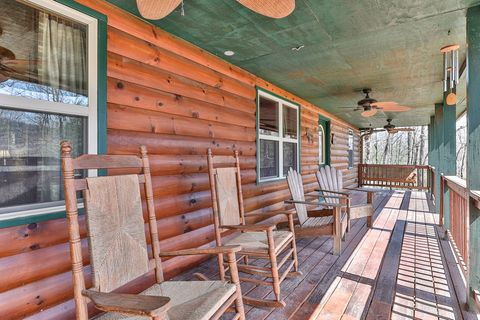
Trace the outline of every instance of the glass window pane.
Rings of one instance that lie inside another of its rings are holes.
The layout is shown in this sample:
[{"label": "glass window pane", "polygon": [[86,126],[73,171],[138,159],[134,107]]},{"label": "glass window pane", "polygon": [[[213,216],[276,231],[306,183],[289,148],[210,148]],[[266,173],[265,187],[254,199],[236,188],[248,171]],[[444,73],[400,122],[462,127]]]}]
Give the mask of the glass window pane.
[{"label": "glass window pane", "polygon": [[283,143],[283,173],[285,177],[287,173],[290,167],[291,167],[295,170],[297,170],[297,144],[295,143],[290,143],[287,142]]},{"label": "glass window pane", "polygon": [[319,129],[318,135],[319,149],[319,163],[321,164],[325,164],[325,138],[323,125],[322,127],[320,124]]},{"label": "glass window pane", "polygon": [[86,106],[88,105],[87,44],[87,26],[71,21],[60,16],[31,7],[15,0],[3,0],[0,9],[0,15],[2,19],[2,31],[0,45],[0,94],[30,98]]},{"label": "glass window pane", "polygon": [[260,104],[259,111],[260,115],[259,120],[259,130],[260,134],[276,136],[280,135],[279,134],[279,123],[278,119],[279,119],[278,111],[279,107],[278,102],[262,97],[259,98]]},{"label": "glass window pane", "polygon": [[260,175],[261,178],[270,178],[279,176],[279,170],[278,166],[279,160],[278,156],[279,152],[279,144],[277,141],[261,140],[260,141]]},{"label": "glass window pane", "polygon": [[285,106],[283,106],[283,129],[284,133],[283,134],[284,138],[297,139],[297,110],[293,108]]},{"label": "glass window pane", "polygon": [[73,143],[74,156],[84,152],[85,148],[84,139],[86,128],[86,118],[40,113],[17,111],[0,108],[0,159],[0,208],[19,205],[38,204],[63,200],[63,187],[60,169],[60,141],[69,140]]}]

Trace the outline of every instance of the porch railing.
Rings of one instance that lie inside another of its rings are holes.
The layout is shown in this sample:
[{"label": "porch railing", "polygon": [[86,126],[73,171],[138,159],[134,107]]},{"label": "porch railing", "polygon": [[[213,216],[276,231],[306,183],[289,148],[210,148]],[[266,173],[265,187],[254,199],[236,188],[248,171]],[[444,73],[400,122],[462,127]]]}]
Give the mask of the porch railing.
[{"label": "porch railing", "polygon": [[449,210],[449,223],[448,228],[446,231],[453,247],[461,268],[466,276],[468,268],[469,232],[469,219],[468,206],[469,196],[466,181],[456,176],[447,176],[441,175],[440,194],[440,225],[444,225],[445,210],[446,206],[445,191],[449,190],[449,202],[448,206]]},{"label": "porch railing", "polygon": [[371,164],[359,164],[358,177],[360,187],[361,186],[366,186],[385,187],[395,189],[409,189],[424,190],[428,191],[432,194],[434,194],[434,168],[427,165],[393,165]]}]

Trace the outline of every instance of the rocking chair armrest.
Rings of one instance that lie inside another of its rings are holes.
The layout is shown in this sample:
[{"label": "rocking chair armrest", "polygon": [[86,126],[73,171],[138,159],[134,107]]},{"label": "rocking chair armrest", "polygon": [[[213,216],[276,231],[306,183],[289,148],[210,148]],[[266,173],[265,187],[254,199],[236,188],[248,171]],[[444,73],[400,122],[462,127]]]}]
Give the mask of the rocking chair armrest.
[{"label": "rocking chair armrest", "polygon": [[117,312],[130,315],[154,317],[160,317],[171,307],[170,298],[163,296],[156,296],[132,294],[112,293],[107,293],[90,290],[83,290],[82,294],[90,299],[94,304],[97,309],[107,312]]},{"label": "rocking chair armrest", "polygon": [[324,198],[341,199],[348,199],[348,196],[342,195],[338,196],[334,195],[325,195],[319,192],[315,192],[315,193],[312,192],[308,194],[303,195],[306,197],[319,197]]},{"label": "rocking chair armrest", "polygon": [[285,200],[285,203],[289,203],[293,204],[297,203],[298,204],[312,205],[328,207],[341,207],[346,205],[344,205],[335,203],[317,202],[306,201],[292,200]]},{"label": "rocking chair armrest", "polygon": [[261,217],[268,218],[273,217],[279,215],[284,215],[288,216],[293,215],[296,213],[291,210],[282,210],[280,211],[275,211],[263,213],[255,213],[246,215],[246,217]]},{"label": "rocking chair armrest", "polygon": [[[350,194],[346,192],[335,191],[327,190],[319,189],[315,189],[315,191],[322,192],[326,192],[330,193],[339,194],[345,196],[349,196]],[[345,187],[344,189],[346,189]]]},{"label": "rocking chair armrest", "polygon": [[369,193],[375,193],[380,191],[378,190],[368,190],[360,188],[343,188],[347,190],[357,191]]},{"label": "rocking chair armrest", "polygon": [[265,231],[272,230],[277,226],[274,224],[252,224],[248,225],[221,225],[220,228],[242,231]]},{"label": "rocking chair armrest", "polygon": [[241,250],[241,246],[233,245],[227,246],[218,246],[210,248],[201,248],[187,249],[168,252],[160,252],[159,256],[162,257],[187,256],[188,255],[211,255],[225,253],[223,254],[231,253],[235,253]]}]

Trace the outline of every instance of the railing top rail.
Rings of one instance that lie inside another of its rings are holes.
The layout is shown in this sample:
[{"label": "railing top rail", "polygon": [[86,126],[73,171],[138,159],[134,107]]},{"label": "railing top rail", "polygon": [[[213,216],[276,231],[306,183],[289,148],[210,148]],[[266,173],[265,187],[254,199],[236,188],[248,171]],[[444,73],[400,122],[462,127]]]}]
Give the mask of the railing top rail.
[{"label": "railing top rail", "polygon": [[454,185],[460,188],[465,189],[467,188],[466,184],[466,180],[463,179],[457,176],[443,176],[444,180],[446,180],[447,184],[450,185]]},{"label": "railing top rail", "polygon": [[367,167],[378,167],[383,168],[381,167],[387,168],[396,167],[400,168],[419,169],[428,169],[432,168],[433,170],[433,167],[426,165],[405,165],[387,164],[359,164],[360,166]]},{"label": "railing top rail", "polygon": [[474,205],[478,208],[480,209],[480,191],[476,190],[470,190],[470,195],[471,197],[474,201]]}]

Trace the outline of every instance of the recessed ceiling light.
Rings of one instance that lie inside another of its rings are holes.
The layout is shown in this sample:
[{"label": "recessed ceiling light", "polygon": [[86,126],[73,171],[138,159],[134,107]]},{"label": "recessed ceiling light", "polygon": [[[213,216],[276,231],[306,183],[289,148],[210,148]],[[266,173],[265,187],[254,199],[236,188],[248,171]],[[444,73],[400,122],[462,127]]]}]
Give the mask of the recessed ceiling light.
[{"label": "recessed ceiling light", "polygon": [[224,55],[228,56],[232,56],[236,53],[234,51],[228,50],[224,52]]}]

